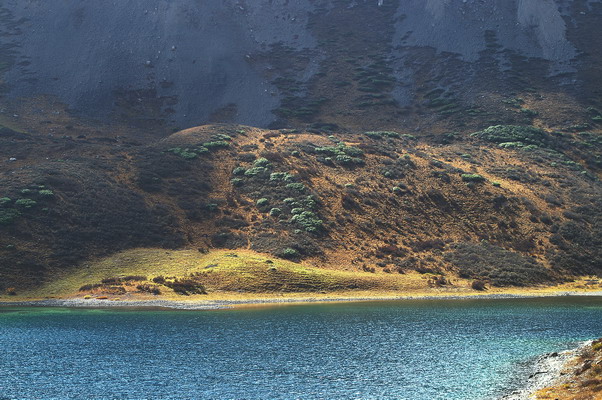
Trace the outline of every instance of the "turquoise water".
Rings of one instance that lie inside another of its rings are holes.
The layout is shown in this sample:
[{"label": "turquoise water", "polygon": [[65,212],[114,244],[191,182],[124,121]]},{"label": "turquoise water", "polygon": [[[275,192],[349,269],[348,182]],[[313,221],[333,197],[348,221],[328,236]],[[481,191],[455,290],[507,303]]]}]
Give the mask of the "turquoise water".
[{"label": "turquoise water", "polygon": [[0,399],[366,399],[451,400],[490,399],[521,382],[533,357],[543,353],[567,349],[581,341],[602,336],[602,298],[554,298],[550,299],[495,300],[413,301],[307,305],[241,310],[208,311],[131,311],[34,308],[0,308]]}]

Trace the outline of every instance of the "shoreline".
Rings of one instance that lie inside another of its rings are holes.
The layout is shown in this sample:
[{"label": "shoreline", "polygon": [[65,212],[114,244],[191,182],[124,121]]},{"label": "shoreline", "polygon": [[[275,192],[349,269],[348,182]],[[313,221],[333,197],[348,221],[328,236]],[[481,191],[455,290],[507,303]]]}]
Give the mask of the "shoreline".
[{"label": "shoreline", "polygon": [[471,294],[467,293],[459,294],[422,294],[391,296],[368,295],[356,296],[336,296],[280,297],[266,296],[265,298],[189,300],[155,299],[129,299],[125,300],[72,298],[56,299],[8,300],[0,299],[0,307],[51,307],[74,308],[123,308],[179,310],[221,310],[248,307],[260,307],[286,305],[315,304],[326,303],[345,303],[382,301],[443,300],[467,300],[520,299],[556,297],[588,297],[602,296],[602,291],[574,291],[532,292],[526,291],[522,293],[507,293]]},{"label": "shoreline", "polygon": [[588,341],[578,342],[576,347],[560,352],[554,352],[541,355],[532,360],[530,369],[529,367],[530,374],[522,386],[509,393],[504,395],[496,400],[522,400],[535,399],[537,392],[543,389],[554,385],[563,378],[562,373],[569,363],[585,348],[591,345],[593,339]]}]

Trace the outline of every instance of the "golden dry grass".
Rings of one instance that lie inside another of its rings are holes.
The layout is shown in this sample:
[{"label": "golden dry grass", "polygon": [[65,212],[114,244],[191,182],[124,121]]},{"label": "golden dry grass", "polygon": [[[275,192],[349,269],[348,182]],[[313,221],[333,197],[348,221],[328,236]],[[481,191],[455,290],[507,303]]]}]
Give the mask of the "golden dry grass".
[{"label": "golden dry grass", "polygon": [[[409,273],[405,274],[377,272],[349,271],[311,267],[307,265],[279,259],[247,250],[218,250],[203,254],[196,250],[168,250],[152,248],[140,248],[121,252],[108,257],[81,265],[70,272],[55,276],[53,280],[40,287],[3,300],[31,298],[102,296],[107,295],[102,288],[83,291],[78,290],[84,285],[99,284],[103,279],[139,275],[147,279],[123,283],[126,294],[108,296],[112,298],[158,298],[170,300],[261,300],[285,297],[294,299],[309,298],[316,301],[337,299],[445,296],[475,296],[505,294],[537,296],[554,295],[564,291],[587,292],[581,281],[549,287],[523,288],[491,288],[483,293],[470,289],[470,281],[451,277],[453,284],[440,287],[429,286],[430,274]],[[160,284],[161,295],[155,296],[138,292],[136,286],[140,284],[155,284],[152,279],[158,276],[174,279],[193,277],[207,289],[208,295],[183,296]]]},{"label": "golden dry grass", "polygon": [[331,270],[312,267],[263,255],[249,251],[218,250],[203,254],[195,250],[134,249],[118,253],[106,258],[84,264],[73,271],[62,276],[56,276],[54,280],[37,289],[21,294],[28,297],[71,296],[79,294],[78,289],[83,285],[100,283],[102,279],[135,275],[145,276],[150,284],[153,277],[159,276],[180,278],[195,275],[210,292],[264,293],[291,292],[319,293],[353,289],[367,291],[377,290],[396,291],[427,288],[426,276],[414,273],[405,275]]}]

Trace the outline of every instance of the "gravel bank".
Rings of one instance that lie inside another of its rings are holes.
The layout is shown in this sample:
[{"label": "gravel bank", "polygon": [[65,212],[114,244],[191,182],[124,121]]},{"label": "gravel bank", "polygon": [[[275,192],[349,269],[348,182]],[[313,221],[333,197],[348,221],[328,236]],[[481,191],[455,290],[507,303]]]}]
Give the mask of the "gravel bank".
[{"label": "gravel bank", "polygon": [[531,375],[526,379],[525,384],[522,388],[504,396],[498,400],[527,400],[534,399],[534,394],[539,390],[556,384],[558,380],[562,378],[561,373],[567,363],[577,356],[583,348],[591,344],[592,341],[586,341],[579,344],[576,348],[558,353],[550,353],[537,357],[534,362]]},{"label": "gravel bank", "polygon": [[425,296],[348,297],[317,297],[295,298],[276,298],[229,300],[211,300],[177,301],[156,299],[146,300],[118,300],[120,301],[76,298],[66,299],[52,299],[25,301],[0,301],[0,306],[29,306],[62,307],[103,308],[137,308],[197,310],[211,310],[232,308],[238,305],[257,305],[311,303],[340,302],[388,301],[401,300],[463,300],[496,299],[530,298],[545,297],[576,296],[602,296],[601,290],[594,292],[562,292],[539,294],[499,294],[465,295]]}]

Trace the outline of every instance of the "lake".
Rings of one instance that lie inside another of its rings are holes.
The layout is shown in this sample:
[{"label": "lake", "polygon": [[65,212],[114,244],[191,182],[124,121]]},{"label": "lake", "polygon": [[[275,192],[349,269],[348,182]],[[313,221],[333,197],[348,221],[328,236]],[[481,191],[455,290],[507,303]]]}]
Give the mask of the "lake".
[{"label": "lake", "polygon": [[529,374],[530,362],[536,355],[573,348],[578,342],[602,336],[602,297],[558,297],[538,299],[424,300],[330,304],[310,304],[231,310],[201,311],[126,310],[0,307],[0,399],[350,399],[467,400],[493,399],[522,382]]}]

